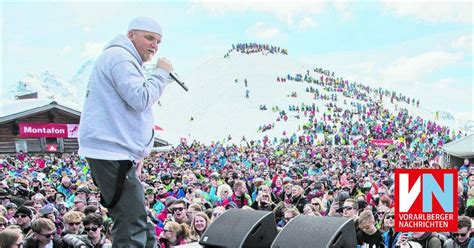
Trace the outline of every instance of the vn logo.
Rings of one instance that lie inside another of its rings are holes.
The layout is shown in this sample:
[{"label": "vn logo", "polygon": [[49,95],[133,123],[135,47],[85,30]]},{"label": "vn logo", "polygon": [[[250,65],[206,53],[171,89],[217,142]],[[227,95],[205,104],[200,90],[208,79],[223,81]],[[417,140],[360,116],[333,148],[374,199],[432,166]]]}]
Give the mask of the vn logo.
[{"label": "vn logo", "polygon": [[453,169],[395,169],[395,231],[400,232],[456,232],[458,216],[457,191],[458,180],[457,171]]}]

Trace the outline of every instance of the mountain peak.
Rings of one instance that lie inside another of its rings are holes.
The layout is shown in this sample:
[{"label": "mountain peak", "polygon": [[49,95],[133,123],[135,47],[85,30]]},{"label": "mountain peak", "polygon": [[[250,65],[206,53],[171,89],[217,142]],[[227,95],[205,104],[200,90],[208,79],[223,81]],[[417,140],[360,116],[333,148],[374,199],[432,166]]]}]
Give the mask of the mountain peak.
[{"label": "mountain peak", "polygon": [[[353,83],[317,66],[303,63],[288,55],[287,49],[266,44],[248,43],[234,44],[224,56],[217,56],[196,67],[192,73],[179,76],[189,87],[189,92],[183,92],[181,88],[175,84],[168,85],[158,105],[154,107],[156,123],[165,130],[160,132],[161,137],[172,143],[178,143],[182,137],[190,141],[195,139],[204,142],[220,141],[231,136],[236,143],[244,136],[249,140],[259,140],[266,136],[271,138],[300,133],[309,118],[304,114],[307,107],[318,109],[317,118],[321,118],[324,111],[330,109],[352,110],[357,104],[366,101],[379,101],[380,94],[374,91],[364,95],[364,100],[347,97],[345,90],[352,87],[360,87],[361,92],[369,88],[360,84]],[[38,74],[28,73],[12,89],[12,96],[22,93],[38,92],[40,97],[82,104],[90,75],[95,64],[95,60],[88,60],[83,63],[70,80],[65,80],[49,71]],[[392,103],[389,97],[384,97],[383,104],[391,113],[397,113],[401,108],[408,109],[410,114],[421,117],[425,120],[431,120],[454,129],[473,129],[472,122],[460,125],[450,112],[439,112],[437,120],[433,111],[406,102]],[[337,99],[334,105],[330,107],[328,99]],[[315,98],[315,91],[324,98]],[[335,89],[332,82],[337,82],[339,88]],[[396,98],[403,97],[397,93]],[[292,111],[297,108],[301,111]]]},{"label": "mountain peak", "polygon": [[224,55],[224,58],[228,58],[232,53],[240,53],[245,54],[260,53],[264,55],[273,54],[281,54],[288,55],[288,49],[282,48],[275,46],[267,44],[251,43],[239,43],[237,44],[233,44],[231,49]]}]

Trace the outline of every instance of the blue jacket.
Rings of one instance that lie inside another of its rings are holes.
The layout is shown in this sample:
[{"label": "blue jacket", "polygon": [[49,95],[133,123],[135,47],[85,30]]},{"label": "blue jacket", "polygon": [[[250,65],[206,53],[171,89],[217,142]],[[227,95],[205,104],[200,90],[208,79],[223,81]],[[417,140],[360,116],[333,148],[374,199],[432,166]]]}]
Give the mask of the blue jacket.
[{"label": "blue jacket", "polygon": [[80,122],[79,135],[79,154],[88,158],[111,160],[140,160],[149,154],[154,142],[154,119],[152,106],[158,101],[165,87],[168,74],[164,69],[157,69],[147,80],[143,71],[143,61],[130,39],[124,35],[119,35],[107,45],[102,53],[98,58],[91,74]]},{"label": "blue jacket", "polygon": [[389,236],[390,231],[387,231],[383,233],[383,237],[385,246],[388,248],[393,248],[394,248],[399,238],[399,237],[401,234],[400,232],[396,233],[393,242],[392,240],[392,245],[389,247],[390,235]]}]

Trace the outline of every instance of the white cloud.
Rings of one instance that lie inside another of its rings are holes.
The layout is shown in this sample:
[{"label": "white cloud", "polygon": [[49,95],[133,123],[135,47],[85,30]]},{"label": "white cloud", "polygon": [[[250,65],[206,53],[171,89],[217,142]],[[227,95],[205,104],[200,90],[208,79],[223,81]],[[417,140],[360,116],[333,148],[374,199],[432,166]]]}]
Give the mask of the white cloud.
[{"label": "white cloud", "polygon": [[81,54],[81,57],[88,58],[96,58],[102,51],[105,45],[105,43],[96,43],[88,42],[84,45],[84,49]]},{"label": "white cloud", "polygon": [[66,55],[70,53],[72,51],[72,47],[68,45],[66,46],[62,49],[62,55]]},{"label": "white cloud", "polygon": [[451,47],[457,49],[465,50],[471,53],[473,53],[474,41],[474,34],[470,34],[472,35],[464,35],[459,37],[451,43]]},{"label": "white cloud", "polygon": [[444,78],[437,81],[433,84],[433,88],[437,90],[445,90],[451,88],[456,81],[454,78]]},{"label": "white cloud", "polygon": [[301,19],[298,26],[300,31],[307,30],[305,29],[316,27],[316,24],[314,20],[310,17],[303,17],[305,18]]},{"label": "white cloud", "polygon": [[91,28],[88,26],[84,26],[83,29],[83,31],[87,33],[91,31]]},{"label": "white cloud", "polygon": [[257,22],[256,24],[251,27],[246,31],[249,35],[254,36],[261,39],[267,39],[276,38],[281,35],[281,33],[279,29],[274,27],[267,26],[267,25],[261,22]]},{"label": "white cloud", "polygon": [[386,10],[398,16],[414,16],[415,18],[425,22],[431,23],[454,22],[452,23],[472,24],[472,2],[434,2],[430,1],[424,2],[400,2],[386,1],[382,3]]},{"label": "white cloud", "polygon": [[401,57],[392,62],[387,68],[381,70],[381,74],[383,78],[390,79],[393,81],[405,81],[405,82],[421,80],[425,75],[439,68],[442,68],[448,65],[461,61],[463,57],[463,55],[440,51],[431,51],[433,52],[428,52],[411,57]]},{"label": "white cloud", "polygon": [[350,3],[349,2],[339,1],[335,1],[334,4],[334,6],[339,13],[342,17],[342,18],[346,20],[351,18],[353,14],[349,7]]},{"label": "white cloud", "polygon": [[194,1],[195,5],[191,8],[194,10],[200,7],[212,14],[222,16],[230,13],[235,14],[241,14],[252,11],[259,13],[264,13],[274,15],[276,18],[285,23],[292,28],[300,28],[300,24],[307,25],[309,16],[319,15],[327,4],[323,2],[305,1],[300,1],[293,3],[286,1],[261,1],[257,2],[248,0],[238,1],[239,2]]}]

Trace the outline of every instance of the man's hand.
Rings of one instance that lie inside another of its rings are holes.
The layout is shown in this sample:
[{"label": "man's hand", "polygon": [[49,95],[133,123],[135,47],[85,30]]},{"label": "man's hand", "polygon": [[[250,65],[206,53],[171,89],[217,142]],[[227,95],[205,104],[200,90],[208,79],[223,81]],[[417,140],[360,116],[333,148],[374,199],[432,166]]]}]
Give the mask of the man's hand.
[{"label": "man's hand", "polygon": [[136,175],[139,181],[140,179],[141,181],[141,177],[143,166],[143,161],[141,160],[137,161],[136,162],[137,165],[136,170]]},{"label": "man's hand", "polygon": [[168,59],[164,58],[159,58],[156,64],[156,68],[160,68],[163,69],[169,73],[173,71],[173,67],[171,63]]},{"label": "man's hand", "polygon": [[330,209],[330,210],[328,214],[330,216],[334,216],[337,211],[337,210],[339,207],[339,203],[335,201],[331,204]]}]

